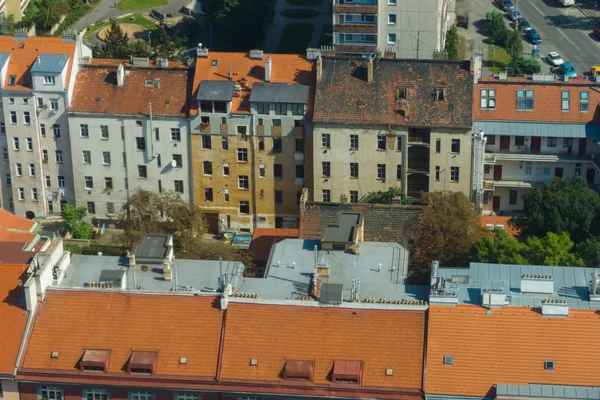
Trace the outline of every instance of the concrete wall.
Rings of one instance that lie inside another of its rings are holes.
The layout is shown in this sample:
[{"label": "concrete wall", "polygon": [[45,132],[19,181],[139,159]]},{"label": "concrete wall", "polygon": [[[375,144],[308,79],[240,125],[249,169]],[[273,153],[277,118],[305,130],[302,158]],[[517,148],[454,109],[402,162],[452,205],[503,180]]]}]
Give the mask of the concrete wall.
[{"label": "concrete wall", "polygon": [[[129,194],[139,188],[154,191],[159,191],[159,182],[163,190],[175,190],[175,181],[183,181],[184,190],[181,196],[186,201],[190,201],[191,195],[189,123],[186,117],[154,117],[151,124],[149,117],[77,114],[71,114],[69,120],[70,128],[73,133],[71,137],[74,171],[74,188],[78,206],[87,206],[87,202],[93,202],[95,207],[95,216],[100,219],[115,219],[116,215],[108,214],[107,203],[113,203],[117,215]],[[171,166],[174,154],[182,156],[182,168]],[[172,141],[171,136],[171,128],[180,129],[181,141]],[[146,150],[137,150],[136,140],[139,136],[145,138]],[[140,178],[137,170],[140,165],[146,166],[148,178]],[[91,164],[83,164],[83,151],[91,151]],[[93,180],[93,190],[88,190],[85,186],[85,176],[91,176]],[[82,137],[80,133],[82,124],[87,124],[89,137]],[[108,139],[101,138],[101,126],[108,126]],[[112,178],[113,186],[112,190],[106,190],[105,178]],[[103,158],[104,151],[110,153],[110,165],[105,164]],[[155,140],[157,128],[159,137]]]},{"label": "concrete wall", "polygon": [[0,380],[0,384],[2,385],[3,395],[3,400],[19,400],[19,390],[17,382],[16,382],[12,380],[8,380],[2,379],[4,380]]}]

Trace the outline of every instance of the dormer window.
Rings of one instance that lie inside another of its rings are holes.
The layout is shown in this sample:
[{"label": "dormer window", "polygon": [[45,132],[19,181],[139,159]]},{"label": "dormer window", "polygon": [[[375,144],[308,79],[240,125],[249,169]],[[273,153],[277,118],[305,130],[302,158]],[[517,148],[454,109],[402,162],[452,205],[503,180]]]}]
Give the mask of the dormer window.
[{"label": "dormer window", "polygon": [[111,351],[109,350],[87,349],[84,353],[80,362],[80,369],[84,372],[102,372],[100,373],[108,372],[108,370],[110,359]]},{"label": "dormer window", "polygon": [[133,351],[129,360],[127,367],[128,373],[133,374],[143,374],[150,375],[154,374],[156,365],[157,356],[157,352],[139,351]]},{"label": "dormer window", "polygon": [[406,99],[407,97],[407,88],[403,87],[396,87],[396,98],[397,100]]},{"label": "dormer window", "polygon": [[153,80],[145,80],[144,86],[153,86],[154,82]]},{"label": "dormer window", "polygon": [[360,385],[363,367],[363,361],[357,361],[335,360],[332,373],[332,380],[334,384],[349,384]]},{"label": "dormer window", "polygon": [[211,62],[211,66],[216,67],[218,64],[218,60],[212,60]]},{"label": "dormer window", "polygon": [[9,76],[8,85],[10,86],[14,86],[16,83],[16,75],[11,75]]},{"label": "dormer window", "polygon": [[51,75],[45,75],[43,78],[44,84],[47,85],[55,85],[55,77]]},{"label": "dormer window", "polygon": [[445,100],[446,95],[446,91],[445,88],[436,88],[435,97],[436,100],[439,101]]},{"label": "dormer window", "polygon": [[311,382],[313,377],[314,366],[314,362],[312,361],[287,360],[283,372],[283,378],[287,380],[294,380]]}]

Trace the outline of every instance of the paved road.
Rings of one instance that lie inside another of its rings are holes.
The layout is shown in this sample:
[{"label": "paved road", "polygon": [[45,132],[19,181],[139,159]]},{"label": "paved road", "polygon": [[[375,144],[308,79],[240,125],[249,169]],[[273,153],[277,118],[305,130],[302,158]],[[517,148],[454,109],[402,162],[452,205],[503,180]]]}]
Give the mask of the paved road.
[{"label": "paved road", "polygon": [[[550,51],[558,51],[565,61],[571,61],[579,74],[589,71],[591,65],[600,65],[600,42],[591,36],[593,24],[577,7],[564,7],[556,0],[519,0],[518,6],[521,13],[538,32],[542,39],[542,44],[538,46],[544,57]],[[524,46],[525,52],[530,52],[533,46],[527,42]],[[544,71],[550,70],[548,64],[544,62]],[[512,0],[515,5],[518,1]]]}]

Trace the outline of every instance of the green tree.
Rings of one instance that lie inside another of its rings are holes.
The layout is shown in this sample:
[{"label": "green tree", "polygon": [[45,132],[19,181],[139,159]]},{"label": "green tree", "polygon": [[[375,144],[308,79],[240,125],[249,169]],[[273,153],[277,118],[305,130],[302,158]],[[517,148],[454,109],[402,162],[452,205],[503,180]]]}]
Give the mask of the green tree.
[{"label": "green tree", "polygon": [[448,30],[446,34],[446,38],[445,49],[447,53],[450,60],[458,60],[460,57],[459,51],[460,37],[458,33],[455,25],[452,25]]},{"label": "green tree", "polygon": [[518,31],[507,31],[505,39],[505,47],[513,62],[514,61],[520,59],[523,55],[523,41],[521,35]]},{"label": "green tree", "polygon": [[129,46],[127,33],[121,29],[120,25],[116,21],[112,21],[110,28],[106,32],[104,39],[104,43],[101,48],[97,47],[95,48],[96,52],[94,55],[96,57],[101,56],[107,58],[125,59],[130,57],[130,46]]},{"label": "green tree", "polygon": [[594,236],[589,238],[582,242],[576,247],[578,256],[582,259],[585,266],[593,266],[595,267],[600,266],[600,237]]},{"label": "green tree", "polygon": [[68,0],[34,0],[37,7],[37,12],[34,17],[34,21],[38,29],[49,30],[56,24],[59,22],[62,16],[68,14],[70,7]]},{"label": "green tree", "polygon": [[144,40],[138,40],[128,46],[127,50],[129,55],[135,57],[147,57],[149,58],[153,56],[154,52],[153,48]]},{"label": "green tree", "polygon": [[13,14],[6,16],[2,13],[0,13],[0,34],[5,35],[10,35],[14,33],[16,28],[16,27]]},{"label": "green tree", "polygon": [[138,189],[129,196],[128,200],[119,214],[119,219],[124,222],[124,233],[121,238],[123,245],[129,247],[139,241],[143,234],[164,233],[173,235],[175,253],[177,257],[185,259],[217,260],[219,256],[226,260],[243,262],[248,269],[252,266],[251,258],[248,254],[238,250],[223,242],[208,242],[203,239],[206,223],[201,210],[195,205],[185,201],[176,193],[172,191],[164,191],[160,193]]},{"label": "green tree", "polygon": [[485,236],[474,243],[471,250],[471,260],[475,262],[495,263],[504,264],[517,264],[521,265],[530,264],[527,257],[528,251],[527,245],[512,237],[503,229],[496,228],[493,233]]},{"label": "green tree", "polygon": [[511,73],[514,75],[520,75],[540,73],[541,71],[541,67],[540,63],[536,60],[530,57],[520,57],[520,58],[512,60],[510,66]]},{"label": "green tree", "polygon": [[486,14],[486,28],[490,43],[498,45],[505,43],[506,38],[508,30],[507,30],[502,14],[497,11],[494,11]]},{"label": "green tree", "polygon": [[85,206],[77,207],[67,204],[62,213],[62,217],[68,231],[72,234],[73,238],[82,239],[88,239],[91,237],[93,230],[93,226],[83,220],[87,213],[87,209]]},{"label": "green tree", "polygon": [[543,238],[534,237],[530,237],[526,240],[526,244],[528,251],[529,263],[535,265],[560,266],[584,266],[582,259],[571,251],[574,247],[574,243],[566,232],[558,234],[549,231]]},{"label": "green tree", "polygon": [[523,237],[537,236],[542,238],[549,232],[566,232],[576,244],[586,240],[591,236],[598,235],[600,228],[600,195],[588,187],[586,181],[577,176],[571,179],[556,178],[539,187],[534,187],[524,194],[525,204],[523,216],[514,217],[510,220],[520,229]]},{"label": "green tree", "polygon": [[419,220],[419,250],[417,255],[420,265],[424,268],[430,265],[432,260],[438,260],[444,266],[462,267],[467,266],[470,250],[474,242],[483,236],[484,231],[480,224],[480,218],[472,208],[471,203],[467,196],[461,192],[437,191],[424,194],[424,198],[426,205],[421,212]]},{"label": "green tree", "polygon": [[410,204],[410,201],[406,197],[403,191],[399,188],[390,188],[385,191],[378,191],[369,193],[360,201],[364,203],[379,204],[392,204],[392,201],[395,199],[399,200],[399,203],[405,205]]}]

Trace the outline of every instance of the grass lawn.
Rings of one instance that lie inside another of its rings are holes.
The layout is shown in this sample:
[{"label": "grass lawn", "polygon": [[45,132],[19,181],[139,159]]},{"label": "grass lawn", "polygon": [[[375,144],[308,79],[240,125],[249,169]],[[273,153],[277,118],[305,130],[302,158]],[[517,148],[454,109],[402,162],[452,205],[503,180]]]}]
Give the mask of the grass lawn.
[{"label": "grass lawn", "polygon": [[168,0],[120,0],[117,4],[116,8],[122,10],[130,10],[152,8],[164,5],[168,3]]},{"label": "grass lawn", "polygon": [[[488,44],[488,50],[489,70],[494,73],[499,73],[504,71],[506,66],[507,68],[510,63],[512,58],[508,54],[505,49],[499,46],[495,46],[495,51],[492,44]],[[494,53],[496,54],[494,58]]]},{"label": "grass lawn", "polygon": [[290,9],[292,10],[287,10],[281,11],[281,15],[288,18],[297,19],[304,19],[313,18],[317,16],[319,12],[309,9]]},{"label": "grass lawn", "polygon": [[286,0],[287,3],[294,6],[314,6],[321,5],[323,0]]},{"label": "grass lawn", "polygon": [[[121,18],[116,21],[119,23],[128,23],[140,25],[144,27],[149,30],[154,30],[158,28],[158,25],[154,23],[140,14],[132,14],[134,15]],[[102,24],[96,25],[91,27],[87,30],[85,35],[87,36],[98,31],[99,30],[107,26],[110,26],[111,22],[106,22]],[[131,20],[131,18],[132,17],[135,19]]]},{"label": "grass lawn", "polygon": [[461,35],[459,35],[460,40],[459,45],[459,58],[460,60],[464,60],[466,59],[467,45],[467,39],[465,36]]},{"label": "grass lawn", "polygon": [[314,28],[313,24],[305,23],[293,23],[285,26],[281,39],[278,53],[295,54],[304,54],[309,46]]},{"label": "grass lawn", "polygon": [[319,42],[319,46],[331,46],[333,37],[332,36],[332,26],[323,26],[321,33]]}]

